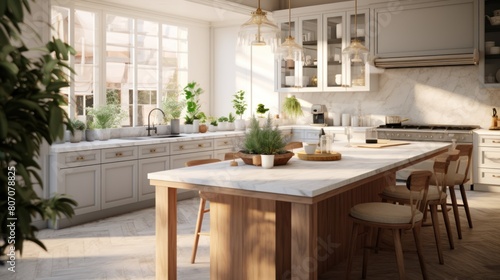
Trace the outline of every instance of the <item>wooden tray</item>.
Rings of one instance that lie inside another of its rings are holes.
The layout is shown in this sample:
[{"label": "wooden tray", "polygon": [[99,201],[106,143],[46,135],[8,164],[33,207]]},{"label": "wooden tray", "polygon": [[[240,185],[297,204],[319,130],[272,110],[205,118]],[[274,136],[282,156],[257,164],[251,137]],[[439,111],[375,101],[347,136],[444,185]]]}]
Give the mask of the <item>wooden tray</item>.
[{"label": "wooden tray", "polygon": [[385,141],[381,143],[367,144],[358,144],[352,145],[356,147],[369,148],[380,148],[392,146],[396,146],[410,144],[409,142],[404,141],[388,140]]},{"label": "wooden tray", "polygon": [[317,152],[314,154],[306,154],[305,151],[301,151],[297,153],[299,159],[313,161],[333,161],[340,160],[341,158],[341,154],[337,152],[332,152],[328,154],[324,153],[324,154]]},{"label": "wooden tray", "polygon": [[500,127],[490,127],[489,130],[500,130]]}]

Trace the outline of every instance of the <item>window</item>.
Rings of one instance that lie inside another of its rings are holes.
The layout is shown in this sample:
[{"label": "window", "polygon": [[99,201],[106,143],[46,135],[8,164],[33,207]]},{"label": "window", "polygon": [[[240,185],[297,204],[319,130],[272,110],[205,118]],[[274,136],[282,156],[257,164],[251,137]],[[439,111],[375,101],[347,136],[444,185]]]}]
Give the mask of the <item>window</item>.
[{"label": "window", "polygon": [[127,15],[123,15],[101,9],[97,10],[71,7],[67,7],[54,3],[51,8],[53,29],[52,36],[58,37],[64,40],[74,47],[77,53],[70,63],[76,73],[73,78],[72,86],[63,92],[67,97],[70,104],[67,109],[69,116],[85,119],[86,112],[85,108],[107,104],[118,104],[127,112],[128,117],[122,122],[122,126],[141,126],[147,124],[147,116],[150,110],[160,106],[167,94],[178,94],[182,85],[187,84],[188,47],[188,28]]}]

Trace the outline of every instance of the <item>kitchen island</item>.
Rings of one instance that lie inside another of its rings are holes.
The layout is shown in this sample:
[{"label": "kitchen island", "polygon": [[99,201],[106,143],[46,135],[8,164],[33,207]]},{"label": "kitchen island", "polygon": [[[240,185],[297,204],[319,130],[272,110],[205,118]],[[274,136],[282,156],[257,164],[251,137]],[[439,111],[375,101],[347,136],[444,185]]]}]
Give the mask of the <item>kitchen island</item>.
[{"label": "kitchen island", "polygon": [[269,169],[243,164],[240,159],[238,167],[231,167],[228,162],[223,162],[180,169],[148,173],[149,182],[156,187],[156,279],[177,279],[177,222],[176,189],[192,189],[206,192],[210,202],[210,279],[316,279],[334,265],[344,260],[347,254],[351,224],[348,218],[348,211],[354,204],[371,201],[379,201],[378,193],[387,185],[394,184],[396,171],[446,151],[450,144],[437,142],[411,142],[411,144],[378,149],[347,147],[343,144],[334,144],[334,150],[342,154],[341,161],[303,161],[295,157],[286,165]]}]

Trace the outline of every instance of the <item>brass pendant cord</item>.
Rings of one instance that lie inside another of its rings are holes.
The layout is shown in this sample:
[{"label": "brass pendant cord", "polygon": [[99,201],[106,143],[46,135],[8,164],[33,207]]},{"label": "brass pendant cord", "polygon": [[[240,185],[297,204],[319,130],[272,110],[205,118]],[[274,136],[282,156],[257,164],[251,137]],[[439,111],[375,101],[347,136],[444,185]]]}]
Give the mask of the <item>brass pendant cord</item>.
[{"label": "brass pendant cord", "polygon": [[355,36],[356,40],[358,36],[357,35],[357,0],[355,0],[355,11],[354,18],[355,30],[354,28],[355,34]]},{"label": "brass pendant cord", "polygon": [[289,0],[288,2],[289,6],[288,4],[289,8],[289,23],[288,21],[289,25],[289,36],[287,37],[291,37],[291,0]]}]

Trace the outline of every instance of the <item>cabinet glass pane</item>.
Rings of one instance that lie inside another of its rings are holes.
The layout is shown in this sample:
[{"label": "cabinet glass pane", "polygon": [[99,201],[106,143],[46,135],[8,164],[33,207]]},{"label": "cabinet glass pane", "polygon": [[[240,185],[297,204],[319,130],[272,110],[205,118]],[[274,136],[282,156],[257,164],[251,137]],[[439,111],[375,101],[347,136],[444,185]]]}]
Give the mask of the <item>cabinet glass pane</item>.
[{"label": "cabinet glass pane", "polygon": [[317,87],[318,79],[318,70],[317,66],[318,52],[318,19],[311,19],[302,21],[302,43],[304,50],[304,55],[305,61],[302,70],[302,82],[299,77],[298,85],[300,86],[301,81],[303,87]]},{"label": "cabinet glass pane", "polygon": [[[367,48],[365,37],[366,29],[365,18],[365,14],[358,14],[356,18],[355,15],[351,15],[350,20],[351,24],[350,29],[350,38],[352,39],[356,38]],[[365,86],[365,65],[361,63],[357,63],[351,62],[351,74],[350,72],[351,80],[351,86]]]},{"label": "cabinet glass pane", "polygon": [[327,56],[326,54],[327,65],[326,69],[327,75],[327,87],[340,87],[342,84],[342,39],[343,35],[342,16],[337,16],[335,17],[328,17],[327,20],[326,32],[327,42]]},{"label": "cabinet glass pane", "polygon": [[[280,74],[281,88],[290,87],[295,86],[295,78],[294,80],[295,72],[295,64],[293,60],[284,61],[286,60],[280,60]],[[290,35],[295,37],[295,22],[289,23],[287,22],[280,25],[281,35],[281,42],[284,42],[286,38]]]}]

